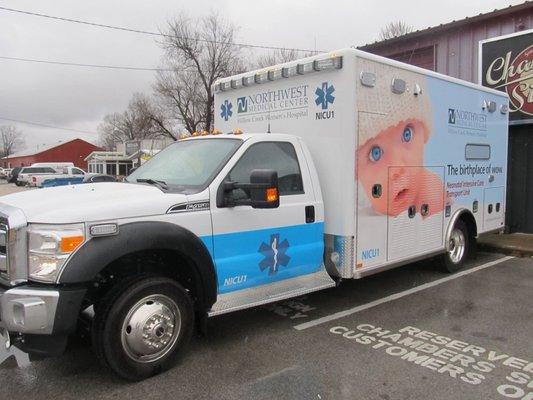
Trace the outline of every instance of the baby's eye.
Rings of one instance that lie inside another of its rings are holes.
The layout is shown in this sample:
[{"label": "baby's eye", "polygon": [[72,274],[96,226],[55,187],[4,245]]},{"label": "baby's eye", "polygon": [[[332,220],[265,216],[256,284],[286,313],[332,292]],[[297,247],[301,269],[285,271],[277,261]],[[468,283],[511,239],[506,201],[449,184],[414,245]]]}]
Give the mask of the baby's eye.
[{"label": "baby's eye", "polygon": [[378,146],[373,146],[369,153],[369,159],[374,162],[377,162],[381,158],[383,154],[383,150]]},{"label": "baby's eye", "polygon": [[403,132],[402,135],[402,141],[406,142],[410,142],[412,138],[413,134],[413,130],[411,127],[407,126],[408,127],[405,127]]}]

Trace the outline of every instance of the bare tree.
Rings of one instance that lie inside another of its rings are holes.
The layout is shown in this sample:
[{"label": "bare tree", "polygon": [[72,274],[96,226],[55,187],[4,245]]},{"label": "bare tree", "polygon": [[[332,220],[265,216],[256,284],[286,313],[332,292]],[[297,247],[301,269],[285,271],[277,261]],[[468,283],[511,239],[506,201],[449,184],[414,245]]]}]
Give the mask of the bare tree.
[{"label": "bare tree", "polygon": [[155,86],[155,90],[159,100],[159,106],[154,118],[162,132],[174,139],[177,138],[176,126],[180,126],[191,133],[198,130],[208,130],[212,128],[214,117],[214,101],[212,87],[217,79],[244,71],[241,53],[241,49],[233,44],[236,28],[233,24],[227,22],[215,14],[201,18],[191,19],[183,14],[177,18],[169,22],[165,33],[165,38],[161,45],[165,52],[165,65],[170,71],[159,71]]},{"label": "bare tree", "polygon": [[404,35],[413,31],[414,28],[403,21],[399,20],[397,21],[391,22],[381,29],[379,36],[380,41],[386,40]]},{"label": "bare tree", "polygon": [[24,137],[22,132],[15,127],[10,125],[0,126],[0,152],[2,157],[6,157],[14,153],[18,149],[24,147],[25,143]]},{"label": "bare tree", "polygon": [[121,113],[113,113],[105,116],[102,123],[98,127],[99,136],[104,148],[111,149],[115,147],[116,142],[148,138],[156,136],[161,133],[160,130],[154,122],[153,118],[155,107],[151,101],[146,95],[139,93],[135,93],[132,98],[126,110]]},{"label": "bare tree", "polygon": [[261,55],[257,60],[255,67],[258,69],[263,68],[282,63],[293,61],[299,58],[308,57],[312,55],[311,53],[306,54],[302,54],[298,51],[293,49],[280,49],[269,53]]}]

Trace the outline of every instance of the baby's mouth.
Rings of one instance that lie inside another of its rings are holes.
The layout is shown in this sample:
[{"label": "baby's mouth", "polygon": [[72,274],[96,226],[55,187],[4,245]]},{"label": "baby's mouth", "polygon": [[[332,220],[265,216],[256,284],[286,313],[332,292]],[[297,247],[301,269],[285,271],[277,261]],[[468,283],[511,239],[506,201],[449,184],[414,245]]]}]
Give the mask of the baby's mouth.
[{"label": "baby's mouth", "polygon": [[406,197],[409,190],[410,189],[404,188],[397,192],[397,193],[394,198],[394,201],[397,202],[402,202]]}]

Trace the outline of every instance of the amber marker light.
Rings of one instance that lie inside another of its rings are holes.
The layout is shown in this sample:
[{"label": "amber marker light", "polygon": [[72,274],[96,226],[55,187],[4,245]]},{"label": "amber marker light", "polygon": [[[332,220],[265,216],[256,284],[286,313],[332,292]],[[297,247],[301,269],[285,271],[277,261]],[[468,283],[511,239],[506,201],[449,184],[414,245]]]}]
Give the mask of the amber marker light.
[{"label": "amber marker light", "polygon": [[278,199],[278,192],[277,188],[268,188],[266,191],[266,198],[267,202],[276,202]]},{"label": "amber marker light", "polygon": [[84,237],[82,236],[72,236],[68,237],[62,237],[61,240],[60,245],[60,249],[62,253],[70,253],[72,252],[81,245],[84,241]]}]

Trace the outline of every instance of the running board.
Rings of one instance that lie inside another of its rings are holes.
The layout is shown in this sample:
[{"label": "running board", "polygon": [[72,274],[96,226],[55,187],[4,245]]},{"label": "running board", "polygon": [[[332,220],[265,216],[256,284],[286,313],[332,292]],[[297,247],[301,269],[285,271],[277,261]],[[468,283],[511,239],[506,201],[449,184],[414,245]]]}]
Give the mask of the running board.
[{"label": "running board", "polygon": [[324,267],[318,272],[307,275],[289,279],[274,283],[237,291],[217,296],[217,301],[208,313],[209,317],[254,307],[290,298],[300,296],[312,292],[332,287],[336,285],[335,281],[328,275]]}]

